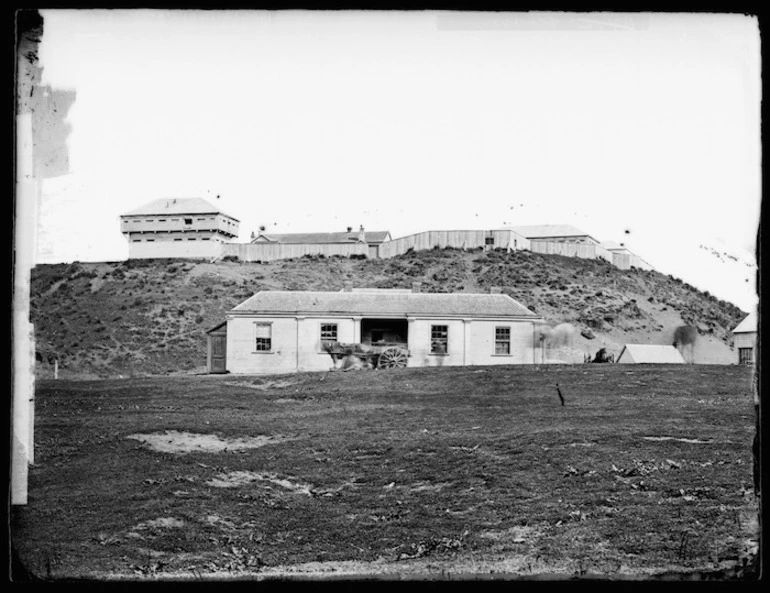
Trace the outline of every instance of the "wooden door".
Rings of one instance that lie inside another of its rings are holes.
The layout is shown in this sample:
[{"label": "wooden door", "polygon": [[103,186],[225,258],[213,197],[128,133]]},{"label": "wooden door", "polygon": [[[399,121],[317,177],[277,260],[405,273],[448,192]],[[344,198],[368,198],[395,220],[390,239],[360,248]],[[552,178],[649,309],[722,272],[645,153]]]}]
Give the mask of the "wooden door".
[{"label": "wooden door", "polygon": [[227,335],[210,335],[211,360],[210,373],[226,373],[226,347]]}]

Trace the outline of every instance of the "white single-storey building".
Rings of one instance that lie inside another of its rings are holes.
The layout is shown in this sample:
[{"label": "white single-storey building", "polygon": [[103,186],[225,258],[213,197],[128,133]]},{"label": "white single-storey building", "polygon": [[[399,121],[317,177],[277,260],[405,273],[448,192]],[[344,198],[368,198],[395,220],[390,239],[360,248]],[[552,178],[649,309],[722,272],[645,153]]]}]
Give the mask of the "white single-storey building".
[{"label": "white single-storey building", "polygon": [[617,360],[617,363],[658,364],[684,364],[685,361],[681,354],[674,346],[668,345],[636,344],[627,344],[623,348]]},{"label": "white single-storey building", "polygon": [[422,293],[416,288],[412,290],[386,289],[347,289],[340,292],[284,291],[261,291],[227,313],[225,345],[226,372],[248,374],[328,370],[334,363],[324,347],[325,342],[374,346],[382,344],[399,344],[408,351],[406,366],[529,364],[541,362],[537,328],[543,319],[510,297],[494,289],[491,294],[454,293],[450,294]]},{"label": "white single-storey building", "polygon": [[755,354],[757,337],[757,316],[753,311],[733,330],[734,338],[734,346],[737,353],[736,360],[737,364],[754,364],[756,358]]}]

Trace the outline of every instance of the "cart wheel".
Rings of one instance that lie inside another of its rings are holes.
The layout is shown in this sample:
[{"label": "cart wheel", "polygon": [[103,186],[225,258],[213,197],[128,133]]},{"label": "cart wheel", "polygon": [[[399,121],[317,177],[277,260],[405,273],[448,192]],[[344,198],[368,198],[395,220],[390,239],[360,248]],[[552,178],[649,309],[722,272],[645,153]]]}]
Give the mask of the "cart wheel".
[{"label": "cart wheel", "polygon": [[388,369],[393,368],[403,368],[407,366],[407,352],[404,350],[396,347],[392,347],[384,350],[380,355],[378,361],[378,368]]}]

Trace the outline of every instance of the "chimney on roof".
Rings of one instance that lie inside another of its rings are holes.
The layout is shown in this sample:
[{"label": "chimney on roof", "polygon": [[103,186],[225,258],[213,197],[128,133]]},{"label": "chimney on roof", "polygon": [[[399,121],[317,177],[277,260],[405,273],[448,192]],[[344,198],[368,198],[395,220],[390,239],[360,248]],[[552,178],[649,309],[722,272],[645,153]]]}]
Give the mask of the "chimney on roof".
[{"label": "chimney on roof", "polygon": [[343,291],[346,292],[352,292],[352,283],[353,282],[347,281],[343,283]]},{"label": "chimney on roof", "polygon": [[252,231],[250,236],[251,240],[255,239],[256,237],[255,233],[253,232],[255,231]]},{"label": "chimney on roof", "polygon": [[412,285],[412,292],[415,293],[420,293],[421,291],[421,282],[413,282]]},{"label": "chimney on roof", "polygon": [[502,290],[501,287],[495,286],[491,287],[490,288],[490,294],[502,294]]},{"label": "chimney on roof", "polygon": [[347,232],[350,233],[352,232],[352,227],[348,226],[347,228]]},{"label": "chimney on roof", "polygon": [[366,241],[365,233],[363,225],[361,225],[360,228],[358,236],[358,241],[361,242],[365,243]]}]

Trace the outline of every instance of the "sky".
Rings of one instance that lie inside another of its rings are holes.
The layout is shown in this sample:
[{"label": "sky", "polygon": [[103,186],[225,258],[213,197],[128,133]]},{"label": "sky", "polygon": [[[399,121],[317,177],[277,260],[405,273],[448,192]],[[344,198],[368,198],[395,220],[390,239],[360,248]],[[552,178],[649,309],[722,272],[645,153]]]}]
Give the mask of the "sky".
[{"label": "sky", "polygon": [[426,230],[499,228],[507,225],[574,224],[599,239],[623,242],[661,272],[673,274],[748,311],[756,301],[753,257],[761,198],[760,85],[760,42],[757,18],[737,14],[521,13],[236,11],[42,10],[46,26],[39,52],[45,85],[77,92],[68,116],[70,173],[43,181],[35,248],[37,263],[123,260],[129,248],[119,229],[119,215],[160,197],[203,197],[240,221],[240,242],[263,225],[271,232],[338,231],[349,227],[391,231],[393,238]]}]

